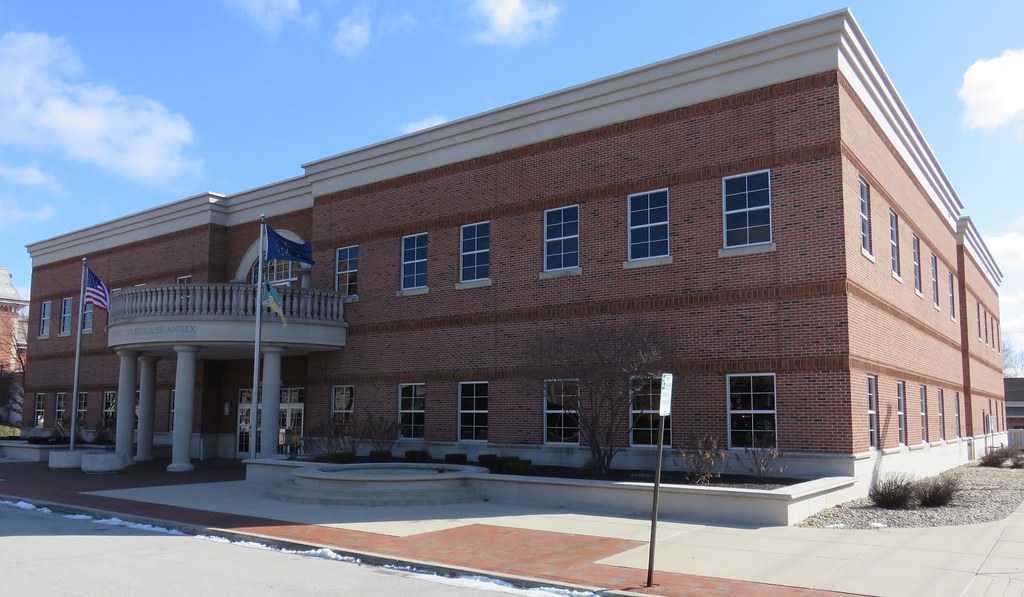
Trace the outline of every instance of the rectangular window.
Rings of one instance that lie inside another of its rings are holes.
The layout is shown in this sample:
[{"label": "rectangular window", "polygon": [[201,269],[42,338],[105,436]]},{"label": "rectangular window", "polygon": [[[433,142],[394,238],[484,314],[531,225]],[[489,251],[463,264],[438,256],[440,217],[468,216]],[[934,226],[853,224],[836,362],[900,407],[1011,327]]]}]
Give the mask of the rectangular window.
[{"label": "rectangular window", "polygon": [[92,329],[93,317],[94,311],[92,303],[87,303],[83,305],[81,317],[82,331],[91,331]]},{"label": "rectangular window", "polygon": [[55,425],[68,426],[70,421],[66,420],[67,395],[64,391],[56,393],[55,406]]},{"label": "rectangular window", "polygon": [[336,268],[335,291],[347,296],[352,296],[358,294],[357,281],[359,250],[358,244],[351,246],[336,249]]},{"label": "rectangular window", "polygon": [[461,276],[460,281],[465,282],[489,279],[489,250],[490,222],[482,222],[461,226],[461,262],[460,266]]},{"label": "rectangular window", "polygon": [[180,276],[176,278],[176,284],[192,284],[192,274],[189,275]]},{"label": "rectangular window", "polygon": [[[39,337],[48,337],[50,329],[51,309],[51,301],[41,302],[40,309]],[[980,336],[980,323],[979,325],[979,338]]]},{"label": "rectangular window", "polygon": [[931,268],[933,299],[933,305],[938,309],[940,305],[939,294],[938,278],[937,257],[932,253],[931,260]]},{"label": "rectangular window", "polygon": [[88,403],[88,392],[79,392],[76,407],[76,413],[79,424],[84,423],[86,418]]},{"label": "rectangular window", "polygon": [[940,439],[945,440],[946,436],[944,414],[944,389],[937,389],[938,409],[938,424],[940,433],[939,434]]},{"label": "rectangular window", "polygon": [[907,444],[907,432],[906,409],[906,386],[905,382],[901,381],[897,383],[897,408],[898,422],[899,442],[902,446]]},{"label": "rectangular window", "polygon": [[629,260],[635,260],[665,256],[669,256],[668,235],[668,189],[630,195],[628,199],[629,211]]},{"label": "rectangular window", "polygon": [[350,423],[354,409],[354,386],[350,385],[337,385],[332,387],[331,408],[334,425],[344,425]]},{"label": "rectangular window", "polygon": [[770,170],[763,171],[723,178],[724,240],[725,248],[758,244],[772,242],[771,225]]},{"label": "rectangular window", "polygon": [[464,382],[459,384],[459,439],[466,441],[487,441],[488,437],[488,382]]},{"label": "rectangular window", "polygon": [[890,220],[891,268],[892,274],[897,277],[901,277],[899,235],[899,221],[898,216],[894,211],[890,210]]},{"label": "rectangular window", "polygon": [[928,443],[928,422],[927,399],[927,387],[922,385],[920,388],[920,401],[921,423],[921,433],[922,443]]},{"label": "rectangular window", "polygon": [[38,428],[44,427],[45,419],[45,393],[35,393],[34,412],[34,426]]},{"label": "rectangular window", "polygon": [[984,341],[987,347],[989,344],[989,315],[986,309],[984,312]]},{"label": "rectangular window", "polygon": [[983,336],[982,335],[981,310],[980,306],[980,302],[976,302],[977,329],[978,337],[979,340],[982,340]]},{"label": "rectangular window", "polygon": [[402,289],[422,288],[427,286],[427,267],[428,237],[427,232],[403,237],[402,242]]},{"label": "rectangular window", "polygon": [[868,255],[872,255],[871,226],[870,203],[870,189],[868,184],[862,177],[860,180],[860,207],[861,223],[862,251],[866,252]]},{"label": "rectangular window", "polygon": [[960,396],[959,392],[954,393],[955,407],[955,412],[956,434],[958,438],[962,436],[961,425],[961,415]]},{"label": "rectangular window", "polygon": [[[637,446],[642,445],[656,446],[658,442],[659,416],[659,408],[661,385],[661,377],[636,380],[637,386],[634,390],[631,405],[631,445]],[[671,418],[666,416],[663,439],[663,445],[671,446]]]},{"label": "rectangular window", "polygon": [[956,317],[955,296],[955,292],[954,277],[952,271],[948,275],[949,302],[950,306],[950,316],[953,321]]},{"label": "rectangular window", "polygon": [[552,443],[579,444],[580,432],[578,415],[580,390],[578,380],[546,380],[545,385],[545,443]]},{"label": "rectangular window", "polygon": [[399,436],[405,438],[423,438],[425,430],[425,411],[426,385],[418,382],[417,384],[399,384]]},{"label": "rectangular window", "polygon": [[61,300],[61,310],[59,322],[59,334],[64,335],[70,333],[72,321],[72,304],[73,300],[71,297],[67,297]]},{"label": "rectangular window", "polygon": [[544,250],[544,271],[551,271],[579,267],[579,205],[570,206],[546,210],[544,216],[544,235],[545,239]]},{"label": "rectangular window", "polygon": [[729,416],[729,444],[730,448],[755,447],[777,447],[776,419],[775,373],[752,375],[727,375],[727,385]]},{"label": "rectangular window", "polygon": [[104,424],[109,424],[116,419],[116,391],[103,391],[102,420]]},{"label": "rectangular window", "polygon": [[877,376],[867,376],[867,404],[868,420],[869,442],[871,448],[879,448],[878,422],[878,409],[877,380]]},{"label": "rectangular window", "polygon": [[[174,428],[175,412],[175,390],[171,388],[169,395],[169,417],[168,432],[173,432]],[[250,403],[251,401],[251,390],[249,391],[250,397]],[[239,450],[244,452],[246,450]]]},{"label": "rectangular window", "polygon": [[912,239],[913,259],[914,276],[915,290],[919,293],[923,293],[922,284],[921,257],[920,246],[920,240],[918,236],[914,235]]}]

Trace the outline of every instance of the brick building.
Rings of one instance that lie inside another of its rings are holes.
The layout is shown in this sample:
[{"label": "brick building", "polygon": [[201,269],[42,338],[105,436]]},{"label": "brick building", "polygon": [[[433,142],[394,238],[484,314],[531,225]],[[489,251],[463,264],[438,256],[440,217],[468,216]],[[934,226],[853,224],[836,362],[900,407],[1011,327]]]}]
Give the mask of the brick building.
[{"label": "brick building", "polygon": [[[974,457],[973,438],[1005,431],[998,302],[1001,272],[849,11],[840,11],[303,165],[304,175],[234,195],[203,194],[34,244],[29,392],[48,425],[68,409],[81,256],[114,291],[110,314],[88,314],[79,401],[88,427],[114,412],[115,396],[139,392],[138,448],[133,451],[130,426],[119,430],[119,452],[149,458],[153,442],[174,436],[173,470],[188,470],[195,455],[246,456],[253,347],[252,303],[259,216],[291,240],[312,241],[316,265],[306,272],[287,262],[273,263],[268,275],[283,288],[288,327],[269,317],[263,327],[265,412],[285,426],[306,427],[350,411],[394,416],[403,434],[396,451],[425,446],[433,452],[509,452],[543,463],[582,464],[587,455],[574,420],[561,410],[557,396],[576,391],[572,381],[539,378],[538,340],[574,328],[657,329],[668,338],[664,368],[676,374],[669,442],[676,447],[703,433],[718,435],[736,451],[754,443],[784,449],[791,474],[845,474],[866,478],[880,470],[940,471]],[[650,416],[638,407],[630,417],[641,429],[623,435],[620,468],[652,464]],[[269,432],[260,453],[273,454],[277,428]],[[130,401],[117,407],[118,424],[131,419]]]}]

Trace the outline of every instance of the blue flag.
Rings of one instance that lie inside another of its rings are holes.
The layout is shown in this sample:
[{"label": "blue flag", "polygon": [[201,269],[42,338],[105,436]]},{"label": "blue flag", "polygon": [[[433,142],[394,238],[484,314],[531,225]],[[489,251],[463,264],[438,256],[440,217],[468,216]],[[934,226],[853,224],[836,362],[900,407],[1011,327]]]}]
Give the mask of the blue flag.
[{"label": "blue flag", "polygon": [[277,260],[283,260],[294,261],[306,264],[312,266],[314,263],[311,256],[312,247],[310,242],[303,243],[299,243],[285,239],[268,226],[266,228],[268,244],[266,258],[268,261]]}]

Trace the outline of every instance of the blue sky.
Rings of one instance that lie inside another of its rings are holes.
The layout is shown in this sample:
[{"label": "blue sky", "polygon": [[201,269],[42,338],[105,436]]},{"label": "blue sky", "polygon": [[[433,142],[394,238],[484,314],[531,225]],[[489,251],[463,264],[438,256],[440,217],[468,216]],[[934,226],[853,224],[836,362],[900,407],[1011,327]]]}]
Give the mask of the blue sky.
[{"label": "blue sky", "polygon": [[[0,0],[0,264],[8,267],[24,299],[30,294],[31,265],[24,245],[202,192],[234,193],[301,174],[300,164],[437,124],[842,8],[844,4],[818,1],[730,2],[559,0],[396,0],[384,2],[336,0],[177,0],[173,2]],[[1024,35],[1024,2],[850,1],[849,6],[1007,276],[1001,289],[1003,333],[1024,347]]]}]

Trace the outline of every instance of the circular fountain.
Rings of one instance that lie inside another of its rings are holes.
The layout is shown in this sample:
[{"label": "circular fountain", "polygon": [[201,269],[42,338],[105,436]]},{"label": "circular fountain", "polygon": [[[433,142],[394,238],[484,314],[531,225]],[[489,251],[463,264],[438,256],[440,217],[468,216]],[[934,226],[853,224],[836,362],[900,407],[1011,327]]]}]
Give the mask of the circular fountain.
[{"label": "circular fountain", "polygon": [[476,501],[482,499],[469,482],[472,478],[488,473],[487,468],[465,465],[418,463],[368,463],[343,465],[317,464],[294,469],[292,479],[279,485],[268,493],[270,497],[287,502],[325,505],[384,506],[432,505]]}]

